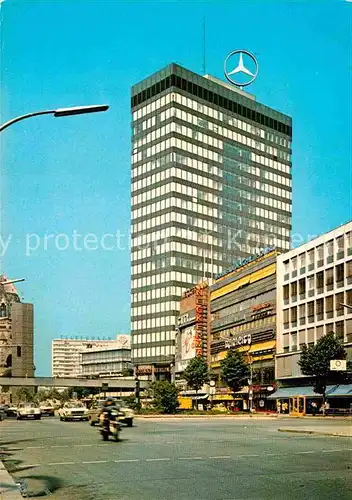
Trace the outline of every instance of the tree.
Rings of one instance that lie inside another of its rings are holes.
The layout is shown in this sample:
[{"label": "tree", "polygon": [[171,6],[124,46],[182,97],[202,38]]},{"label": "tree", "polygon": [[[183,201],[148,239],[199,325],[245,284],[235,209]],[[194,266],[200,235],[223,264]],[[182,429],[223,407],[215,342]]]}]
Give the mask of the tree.
[{"label": "tree", "polygon": [[226,358],[220,362],[220,376],[222,380],[226,383],[233,393],[237,392],[241,390],[243,386],[247,385],[250,372],[248,365],[245,360],[243,354],[237,350],[229,350],[227,353]]},{"label": "tree", "polygon": [[31,389],[23,387],[19,387],[21,388],[16,389],[14,393],[16,398],[19,402],[32,402],[34,399],[34,393]]},{"label": "tree", "polygon": [[159,410],[164,413],[170,414],[175,413],[179,405],[178,396],[178,390],[177,386],[173,383],[166,381],[156,381],[151,384],[151,388],[154,401],[154,406]]},{"label": "tree", "polygon": [[336,359],[346,359],[346,353],[342,341],[334,336],[336,335],[332,332],[319,339],[316,344],[308,347],[305,343],[303,346],[299,362],[298,363],[303,374],[312,377],[312,383],[314,392],[322,395],[323,403],[325,403],[326,397],[326,388],[329,382],[337,384],[345,382],[348,375],[346,372],[330,371],[330,361]]},{"label": "tree", "polygon": [[205,360],[202,356],[199,355],[190,360],[190,361],[183,373],[183,376],[186,381],[188,386],[196,390],[196,394],[200,390],[205,383],[209,381],[209,372],[207,364]]}]

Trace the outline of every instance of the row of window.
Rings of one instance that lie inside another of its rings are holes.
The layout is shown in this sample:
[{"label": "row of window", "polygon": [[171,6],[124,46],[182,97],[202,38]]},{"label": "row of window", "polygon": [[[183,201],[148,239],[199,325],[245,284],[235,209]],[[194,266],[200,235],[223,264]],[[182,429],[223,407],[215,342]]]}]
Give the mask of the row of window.
[{"label": "row of window", "polygon": [[330,291],[336,288],[343,287],[345,284],[345,277],[346,279],[346,284],[352,283],[352,260],[349,261],[311,275],[306,278],[304,277],[298,280],[283,286],[283,299],[285,304],[289,302],[294,302],[298,299],[303,300],[307,297],[324,293],[324,291]]},{"label": "row of window", "polygon": [[[291,142],[284,137],[268,132],[261,128],[248,123],[232,116],[226,114],[206,105],[175,92],[167,94],[147,105],[132,113],[133,120],[135,122],[134,134],[146,130],[156,125],[157,119],[155,114],[163,107],[173,102],[175,102],[185,107],[204,114],[213,119],[250,133],[284,147],[288,149],[291,147]],[[182,119],[190,123],[196,124],[212,130],[217,131],[214,127],[219,127],[219,133],[222,134],[222,126],[215,123],[210,120],[203,119],[196,116],[198,122],[194,123],[187,112],[182,112],[186,114],[185,118],[182,114]],[[160,121],[166,120],[169,117],[165,113],[160,115]],[[142,118],[152,113],[148,119],[140,121]]]},{"label": "row of window", "polygon": [[[133,340],[133,347],[139,344],[143,344],[148,343],[171,341],[175,339],[175,331],[166,331],[162,332],[143,333],[133,334],[132,338]],[[174,326],[175,322],[175,319],[173,316],[172,321]],[[139,329],[143,329],[141,325]],[[143,322],[139,322],[140,325]],[[160,326],[165,326],[163,325],[157,325]]]},{"label": "row of window", "polygon": [[282,352],[297,351],[304,344],[312,345],[323,336],[329,333],[334,332],[337,337],[342,339],[347,342],[352,342],[352,319],[348,319],[345,321],[342,320],[311,328],[290,332],[282,335],[282,345],[278,345],[278,352]]},{"label": "row of window", "polygon": [[[150,201],[156,198],[165,197],[170,193],[174,193],[177,192],[193,198],[193,203],[197,203],[197,200],[205,201],[221,206],[223,198],[211,193],[205,192],[185,184],[183,184],[176,182],[170,182],[159,187],[152,188],[132,197],[132,205],[135,209],[137,205]],[[238,184],[234,182],[232,184],[224,187],[223,196],[230,199],[236,196],[252,202],[258,203],[287,212],[291,212],[291,202],[287,203],[268,196],[264,196],[260,194],[253,193],[250,189],[240,189],[233,187]]]},{"label": "row of window", "polygon": [[137,349],[137,348],[133,350],[133,359],[144,358],[160,356],[167,356],[174,355],[175,353],[175,346],[171,346],[167,345],[165,346],[160,346]]},{"label": "row of window", "polygon": [[199,202],[199,197],[193,201],[182,198],[174,197],[168,197],[158,201],[132,210],[132,222],[139,218],[147,216],[163,210],[171,208],[175,209],[177,208],[191,212],[193,212],[194,216],[204,215],[212,218],[216,220],[219,216],[218,207],[216,206],[209,206]]},{"label": "row of window", "polygon": [[[187,258],[187,253],[183,251],[183,257],[177,257],[163,258],[132,266],[131,271],[132,276],[147,273],[151,271],[158,271],[161,273],[166,267],[173,266],[181,267],[185,269],[203,270],[204,265],[203,258],[209,258],[216,260],[221,258],[223,254],[207,249],[202,249],[201,251],[195,252],[192,254],[197,257],[201,254],[203,259],[195,259]],[[221,266],[213,265],[213,272],[216,273],[215,268],[217,269]],[[180,246],[186,247],[186,244],[179,244]],[[188,257],[192,257],[189,253]],[[181,250],[176,250],[181,253]],[[156,284],[160,282],[161,281],[157,281]]]},{"label": "row of window", "polygon": [[[194,227],[207,232],[217,232],[218,228],[218,224],[217,224],[211,220],[205,219],[198,217],[186,215],[185,213],[173,211],[154,217],[150,218],[138,223],[133,225],[133,234],[148,230],[171,222],[176,222],[189,225],[190,227]],[[143,236],[139,236],[139,240],[133,242],[133,245],[141,246],[145,243],[145,239]]]},{"label": "row of window", "polygon": [[222,162],[222,155],[219,153],[211,150],[200,145],[195,145],[191,143],[184,140],[179,139],[175,137],[171,137],[163,141],[158,142],[158,143],[152,146],[144,148],[140,150],[137,148],[133,150],[132,163],[136,163],[145,160],[150,157],[160,153],[170,148],[178,148],[182,150],[193,154],[209,160],[213,162]]},{"label": "row of window", "polygon": [[267,327],[275,324],[275,315],[251,321],[226,329],[220,331],[212,335],[214,340],[222,338],[227,338],[233,336],[234,334],[243,333],[255,329]]},{"label": "row of window", "polygon": [[345,314],[352,314],[352,311],[344,307],[343,304],[352,304],[352,289],[345,292],[341,292],[336,294],[332,294],[316,300],[312,300],[304,304],[285,309],[283,312],[283,327],[285,329],[299,325],[304,325],[307,323],[313,323],[334,317],[335,316],[342,316]]},{"label": "row of window", "polygon": [[[183,238],[184,240],[203,243],[214,246],[219,246],[221,243],[219,239],[206,231],[196,231],[195,228],[182,228],[174,226],[172,226],[149,233],[142,236],[136,235],[132,237],[132,249],[134,250],[138,247],[148,246],[148,244],[160,245],[162,241],[166,242],[176,238]],[[193,248],[191,253],[195,255],[199,252],[199,244],[194,248]],[[132,254],[132,261],[134,259]]]},{"label": "row of window", "polygon": [[[254,180],[248,177],[239,175],[233,172],[229,172],[225,171],[223,175],[223,183],[235,186],[246,186],[250,188],[277,196],[283,198],[292,199],[292,195],[291,191],[277,187],[277,186]],[[256,198],[261,195],[256,194]]]},{"label": "row of window", "polygon": [[[195,159],[180,152],[171,152],[164,155],[142,164],[133,168],[131,174],[133,179],[137,179],[138,177],[143,176],[147,173],[150,175],[151,172],[160,168],[165,168],[166,164],[169,168],[171,163],[178,163],[183,164],[195,169],[199,172],[203,172],[212,174],[216,176],[221,176],[222,174],[221,169],[211,163],[200,160]],[[259,173],[256,175],[260,175]]]},{"label": "row of window", "polygon": [[[163,136],[175,132],[198,141],[203,142],[207,145],[220,149],[222,148],[222,141],[212,135],[201,132],[194,128],[187,127],[186,124],[196,126],[213,131],[227,139],[241,143],[265,153],[289,161],[290,157],[288,153],[279,150],[275,147],[266,144],[258,140],[253,139],[222,126],[207,122],[192,114],[184,111],[178,108],[170,108],[160,113],[160,117],[155,117],[155,122],[159,125],[163,121],[171,118],[175,118],[183,122],[183,124],[173,121],[164,126],[160,126],[148,133],[144,133],[139,139],[134,140],[134,147],[139,148],[159,139]],[[140,131],[141,127],[137,126],[136,131]],[[154,120],[150,120],[151,124]]]},{"label": "row of window", "polygon": [[198,199],[212,203],[216,205],[219,204],[219,196],[208,192],[205,192],[199,189],[192,187],[188,185],[175,182],[169,182],[169,183],[156,187],[152,188],[132,197],[132,206],[134,207],[137,205],[148,202],[155,198],[168,196],[167,195],[172,192],[175,193],[177,192],[182,194],[187,195],[195,199],[194,202]]},{"label": "row of window", "polygon": [[194,173],[190,171],[183,169],[175,167],[171,167],[167,170],[164,170],[155,174],[149,176],[138,181],[132,182],[132,192],[142,189],[146,189],[149,185],[154,185],[170,178],[171,177],[176,177],[182,179],[186,182],[192,183],[204,186],[211,189],[220,190],[221,188],[221,183],[214,180],[208,177]]},{"label": "row of window", "polygon": [[[290,243],[287,239],[277,237],[273,234],[263,235],[247,232],[243,235],[243,231],[237,230],[231,231],[232,227],[224,228],[224,240],[222,243],[224,246],[224,251],[228,250],[235,251],[240,251],[251,255],[260,252],[264,245],[269,246],[274,243],[279,248],[286,249],[290,249]],[[142,239],[137,241],[142,241],[140,245],[133,243],[132,248],[132,261],[138,261],[149,258],[153,256],[161,255],[171,251],[171,248],[176,250],[175,242],[157,243],[145,244]],[[187,253],[196,255],[197,253],[199,256],[199,246],[194,247],[190,244],[187,248]],[[244,237],[247,241],[243,241]],[[228,230],[226,235],[226,229]]]},{"label": "row of window", "polygon": [[[139,189],[145,186],[151,176],[143,177],[139,182],[137,178],[155,170],[168,166],[167,173],[160,172],[160,178],[157,173],[150,183],[158,182],[173,175],[173,171],[169,164],[174,163],[181,164],[193,169],[200,173],[213,174],[211,175],[222,177],[224,173],[222,169],[210,163],[195,159],[191,157],[181,153],[172,152],[151,161],[135,167],[132,171],[132,178],[135,179],[132,183],[132,191]],[[281,185],[291,188],[291,179],[274,172],[245,163],[236,159],[232,159],[224,156],[224,167],[234,169],[257,177],[264,178]],[[257,156],[252,153],[252,156],[255,160]]]},{"label": "row of window", "polygon": [[[291,202],[287,203],[268,196],[264,196],[260,194],[254,193],[248,187],[248,190],[243,188],[239,189],[233,186],[239,186],[235,183],[224,185],[224,190],[229,198],[238,197],[250,201],[252,205],[255,203],[269,206],[271,208],[276,208],[286,212],[291,212]],[[258,212],[257,215],[261,215]],[[258,207],[255,208],[258,209]]]},{"label": "row of window", "polygon": [[150,290],[142,292],[136,292],[131,295],[131,303],[138,303],[144,301],[149,301],[155,299],[163,298],[171,296],[177,296],[181,297],[181,295],[185,292],[186,288],[178,286],[170,286],[166,287],[164,286],[162,287],[154,288]]},{"label": "row of window", "polygon": [[[290,272],[293,272],[307,265],[310,266],[315,264],[315,262],[323,262],[325,257],[327,260],[330,256],[330,261],[332,261],[336,255],[343,254],[346,248],[349,256],[352,254],[352,230],[342,235],[336,239],[332,239],[310,250],[306,251],[283,262],[285,275]],[[339,258],[345,257],[344,255],[340,255]]]},{"label": "row of window", "polygon": [[169,281],[173,280],[185,283],[189,283],[191,285],[197,283],[197,278],[192,274],[171,271],[168,272],[159,274],[155,274],[151,276],[132,279],[134,278],[132,276],[131,283],[132,289],[136,289],[146,287],[151,285],[160,284],[164,283],[165,281]]},{"label": "row of window", "polygon": [[[248,164],[243,161],[239,161],[239,159],[226,156],[225,154],[223,163],[224,167],[223,171],[234,172],[238,173],[242,172],[260,177],[261,179],[264,178],[281,185],[291,188],[291,181],[289,177],[286,177],[274,172],[253,166]],[[257,156],[252,154],[252,158],[255,158]],[[273,166],[269,163],[269,167]]]},{"label": "row of window", "polygon": [[[291,137],[292,135],[292,127],[273,118],[245,106],[205,88],[172,73],[171,75],[143,90],[131,98],[131,106],[133,108],[141,104],[151,98],[172,87],[185,91],[192,95],[207,101],[212,105],[219,106],[224,109],[253,121],[257,124],[261,124]],[[203,107],[203,103],[194,101],[200,111]],[[181,94],[171,93],[171,99],[175,99],[175,94],[187,99]],[[209,107],[211,113],[214,111]]]}]

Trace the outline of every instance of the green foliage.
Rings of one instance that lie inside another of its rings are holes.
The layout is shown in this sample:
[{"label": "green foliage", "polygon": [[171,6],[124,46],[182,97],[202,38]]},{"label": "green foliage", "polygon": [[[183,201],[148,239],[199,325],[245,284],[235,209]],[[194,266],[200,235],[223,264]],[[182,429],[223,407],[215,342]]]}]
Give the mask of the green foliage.
[{"label": "green foliage", "polygon": [[179,405],[178,396],[178,389],[176,385],[167,381],[156,381],[151,384],[151,389],[155,406],[157,410],[168,414],[175,413]]},{"label": "green foliage", "polygon": [[21,388],[16,389],[15,394],[16,394],[16,398],[18,402],[30,402],[34,401],[34,393],[33,391],[29,389],[24,387],[19,387]]},{"label": "green foliage", "polygon": [[58,390],[54,388],[49,390],[40,391],[37,393],[36,398],[39,402],[50,400],[61,400],[61,395],[58,391]]},{"label": "green foliage", "polygon": [[220,375],[222,380],[226,383],[233,393],[237,392],[241,390],[243,386],[247,385],[247,381],[249,377],[250,371],[247,363],[246,363],[242,353],[236,350],[229,350],[227,353],[226,358],[220,362]]},{"label": "green foliage", "polygon": [[209,381],[209,372],[207,364],[204,358],[199,355],[190,360],[190,361],[183,373],[183,378],[187,381],[187,385],[191,388],[197,391],[201,389],[204,384]]},{"label": "green foliage", "polygon": [[128,407],[134,410],[138,410],[137,409],[138,404],[137,404],[135,395],[128,395],[130,396],[126,396],[122,397],[122,399],[126,404]]},{"label": "green foliage", "polygon": [[305,375],[311,376],[313,380],[313,388],[315,392],[321,394],[325,397],[326,387],[329,382],[337,384],[346,382],[347,377],[346,372],[330,371],[330,361],[336,359],[346,359],[346,353],[342,341],[335,337],[333,331],[318,340],[316,344],[311,346],[303,345],[300,359],[298,362],[302,372]]}]

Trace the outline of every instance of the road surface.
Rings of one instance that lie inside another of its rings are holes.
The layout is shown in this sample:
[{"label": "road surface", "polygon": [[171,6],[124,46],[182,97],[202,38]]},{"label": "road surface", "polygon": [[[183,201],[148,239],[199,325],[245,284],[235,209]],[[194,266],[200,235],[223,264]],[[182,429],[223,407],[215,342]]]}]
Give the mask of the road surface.
[{"label": "road surface", "polygon": [[[167,500],[284,499],[351,499],[350,465],[352,456],[352,440],[348,438],[279,433],[283,421],[272,419],[174,419],[168,420],[138,419],[134,428],[123,428],[120,443],[102,442],[97,429],[91,427],[85,422],[61,422],[56,418],[47,417],[39,421],[19,421],[8,419],[0,423],[0,439],[3,459],[12,472],[14,478],[23,480],[29,492],[51,491],[50,500]],[[285,419],[284,426],[294,428],[304,427],[307,423],[298,419]],[[337,426],[351,426],[350,422],[338,421]],[[315,421],[317,429],[326,423]]]}]

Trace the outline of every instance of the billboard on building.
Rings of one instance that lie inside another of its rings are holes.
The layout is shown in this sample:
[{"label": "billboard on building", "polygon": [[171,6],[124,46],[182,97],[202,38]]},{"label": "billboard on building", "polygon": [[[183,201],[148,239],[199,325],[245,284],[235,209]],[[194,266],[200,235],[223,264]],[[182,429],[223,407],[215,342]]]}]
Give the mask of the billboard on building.
[{"label": "billboard on building", "polygon": [[195,338],[195,328],[196,327],[192,326],[191,327],[185,328],[181,334],[181,359],[182,361],[191,359],[196,356],[196,352],[194,340]]}]

